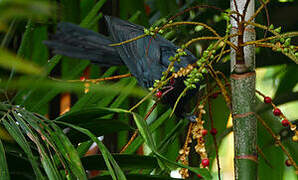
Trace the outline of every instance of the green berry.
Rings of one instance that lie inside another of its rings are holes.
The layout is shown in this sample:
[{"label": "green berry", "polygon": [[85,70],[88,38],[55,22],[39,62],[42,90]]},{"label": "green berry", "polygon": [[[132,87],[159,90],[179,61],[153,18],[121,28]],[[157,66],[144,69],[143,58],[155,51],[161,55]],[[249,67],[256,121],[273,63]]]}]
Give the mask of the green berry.
[{"label": "green berry", "polygon": [[203,68],[202,71],[202,73],[207,73],[209,71],[205,68]]},{"label": "green berry", "polygon": [[287,46],[289,46],[291,42],[291,38],[287,38],[285,41],[284,45]]},{"label": "green berry", "polygon": [[284,48],[283,51],[283,52],[287,53],[288,52],[288,48]]},{"label": "green berry", "polygon": [[276,33],[280,33],[281,31],[281,27],[279,27],[274,30]]},{"label": "green berry", "polygon": [[171,67],[170,71],[173,72],[175,72],[175,68],[173,67]]},{"label": "green berry", "polygon": [[280,38],[280,42],[283,43],[285,42],[285,39],[284,38]]},{"label": "green berry", "polygon": [[274,29],[274,25],[272,23],[269,27],[270,30],[273,30]]},{"label": "green berry", "polygon": [[147,35],[149,35],[149,30],[145,28],[144,29],[144,33]]},{"label": "green berry", "polygon": [[207,49],[207,50],[211,50],[213,48],[213,44],[210,44]]}]

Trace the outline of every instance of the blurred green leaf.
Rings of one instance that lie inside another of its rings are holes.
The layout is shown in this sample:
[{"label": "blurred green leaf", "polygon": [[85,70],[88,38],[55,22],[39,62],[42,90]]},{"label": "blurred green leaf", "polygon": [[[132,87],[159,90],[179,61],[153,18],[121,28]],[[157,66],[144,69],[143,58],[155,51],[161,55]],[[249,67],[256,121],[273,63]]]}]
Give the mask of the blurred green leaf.
[{"label": "blurred green leaf", "polygon": [[1,49],[0,50],[0,66],[1,66],[7,69],[13,69],[13,68],[18,72],[29,74],[40,75],[43,73],[43,69],[34,64],[28,61],[24,60],[9,52],[5,50]]},{"label": "blurred green leaf", "polygon": [[[99,104],[99,106],[103,107],[107,106],[103,103],[102,104],[103,99],[110,98],[108,99],[112,99],[106,104],[108,104],[113,100],[115,95],[114,94],[109,96],[104,96],[102,93],[90,92],[86,94],[83,94],[73,106],[71,109],[71,111],[74,111],[82,109],[86,107],[89,107],[94,104]],[[112,75],[118,68],[116,67],[110,67],[109,69],[105,71],[105,73],[101,76],[99,78],[107,77]]]},{"label": "blurred green leaf", "polygon": [[33,18],[37,20],[41,20],[44,19],[50,15],[53,9],[53,6],[48,1],[32,0],[1,0],[0,3],[0,10],[1,8],[0,15],[0,22],[4,22],[8,20],[16,17],[19,18]]},{"label": "blurred green leaf", "polygon": [[285,68],[285,71],[281,78],[279,83],[275,94],[274,97],[276,97],[282,94],[287,92],[291,92],[296,85],[297,85],[298,79],[297,75],[298,67],[297,65],[290,65],[292,66],[287,66],[287,68]]},{"label": "blurred green leaf", "polygon": [[[30,89],[32,88],[48,90],[53,91],[53,95],[55,96],[57,92],[58,93],[66,90],[70,92],[83,92],[84,88],[84,83],[80,82],[69,82],[57,81],[49,80],[37,81],[33,79],[25,78],[18,80],[12,80],[8,87],[10,89],[22,88],[26,88]],[[123,92],[122,89],[126,87],[115,84],[101,83],[103,84],[90,84],[90,92],[102,93],[103,94],[108,95],[106,94],[123,93],[138,97],[142,97],[148,93],[144,90],[138,87],[133,88],[132,91],[127,92]],[[35,103],[36,108],[45,103],[41,99],[40,105],[36,104]],[[51,99],[50,97],[46,97],[44,101],[48,100],[47,101]],[[0,82],[0,86],[6,85],[4,83],[4,82]]]},{"label": "blurred green leaf", "polygon": [[[106,1],[107,0],[101,0],[96,3],[92,9],[88,14],[82,21],[80,25],[81,26],[89,29],[94,18],[96,18],[98,12]],[[36,88],[30,88],[30,90],[27,90],[19,91],[17,95],[16,96],[17,100],[19,97],[22,101],[21,104],[25,104],[26,101],[30,99],[32,95],[36,94],[32,92],[36,92]],[[51,58],[45,68],[46,69],[46,73],[44,74],[48,75],[60,61],[62,57],[61,55],[55,55],[55,56]],[[56,95],[60,92],[56,90],[52,90],[42,98],[35,108],[35,111],[40,108],[40,106],[45,104],[46,103]],[[82,72],[89,63],[88,61],[83,61],[78,64],[79,65],[73,69],[75,70],[70,73],[69,74],[68,78],[75,78],[78,74],[78,73]],[[39,79],[34,82],[38,81],[38,82],[43,80],[43,77]],[[29,108],[30,109],[33,107]]]}]

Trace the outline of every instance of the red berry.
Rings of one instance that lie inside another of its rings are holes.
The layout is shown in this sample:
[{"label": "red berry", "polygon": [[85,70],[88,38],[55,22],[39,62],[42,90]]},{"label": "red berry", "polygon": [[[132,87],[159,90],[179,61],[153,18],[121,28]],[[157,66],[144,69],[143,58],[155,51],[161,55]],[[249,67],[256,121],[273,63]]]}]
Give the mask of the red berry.
[{"label": "red berry", "polygon": [[201,179],[203,177],[199,174],[197,174],[197,177]]},{"label": "red berry", "polygon": [[281,110],[279,108],[275,108],[273,112],[274,115],[276,116],[280,116],[281,114]]},{"label": "red berry", "polygon": [[80,79],[81,81],[85,81],[86,77],[85,79],[85,76],[81,76]]},{"label": "red berry", "polygon": [[290,160],[288,158],[285,162],[285,165],[289,167],[290,166],[292,166],[292,164]]},{"label": "red berry", "polygon": [[210,132],[212,135],[216,135],[217,133],[217,129],[216,128],[212,128],[210,131]]},{"label": "red berry", "polygon": [[271,103],[272,101],[273,100],[269,97],[264,97],[264,102],[267,103]]},{"label": "red berry", "polygon": [[216,99],[218,97],[219,93],[214,93],[210,96],[214,99]]},{"label": "red berry", "polygon": [[202,134],[203,136],[207,135],[208,131],[205,129],[202,130]]},{"label": "red berry", "polygon": [[171,79],[169,80],[171,81],[169,81],[171,85],[174,85],[175,81],[173,78]]},{"label": "red berry", "polygon": [[162,91],[157,91],[156,95],[154,95],[158,98],[160,98],[162,95],[163,94]]},{"label": "red berry", "polygon": [[147,14],[149,17],[151,10],[151,9],[149,5],[145,4],[144,3],[145,9],[146,16]]},{"label": "red berry", "polygon": [[282,120],[281,124],[282,122],[282,126],[286,127],[289,126],[289,121],[287,119],[283,119],[285,120]]},{"label": "red berry", "polygon": [[207,159],[202,159],[202,164],[204,167],[209,166],[209,159],[205,158]]}]

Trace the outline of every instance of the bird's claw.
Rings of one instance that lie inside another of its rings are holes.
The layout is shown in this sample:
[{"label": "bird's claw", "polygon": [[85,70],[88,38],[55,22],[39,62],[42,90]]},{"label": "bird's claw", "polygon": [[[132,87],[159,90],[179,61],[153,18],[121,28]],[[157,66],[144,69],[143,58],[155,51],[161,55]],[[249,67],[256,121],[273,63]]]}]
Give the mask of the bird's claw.
[{"label": "bird's claw", "polygon": [[186,116],[186,118],[187,119],[191,122],[193,123],[198,122],[196,120],[197,116],[195,115],[190,115]]}]

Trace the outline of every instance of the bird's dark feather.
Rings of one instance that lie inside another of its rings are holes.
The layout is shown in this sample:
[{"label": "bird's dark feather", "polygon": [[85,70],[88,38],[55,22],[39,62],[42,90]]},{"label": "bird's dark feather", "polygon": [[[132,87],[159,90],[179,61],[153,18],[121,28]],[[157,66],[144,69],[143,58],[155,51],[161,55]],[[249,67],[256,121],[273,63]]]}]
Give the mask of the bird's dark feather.
[{"label": "bird's dark feather", "polygon": [[[111,37],[111,39],[103,35],[90,30],[85,29],[70,23],[59,23],[57,33],[53,36],[51,40],[43,42],[52,49],[53,49],[55,54],[60,54],[74,58],[87,59],[96,64],[103,66],[126,65],[132,74],[137,78],[138,82],[142,87],[147,88],[152,87],[155,81],[161,78],[163,73],[168,67],[170,63],[169,59],[171,56],[175,56],[178,47],[158,34],[155,37],[149,36],[118,46],[108,46],[111,44],[122,42],[144,34],[144,27],[113,17],[105,16],[105,17]],[[172,107],[175,105],[177,99],[184,89],[185,87],[183,82],[184,78],[178,78],[173,86],[173,90],[172,90],[162,97],[162,102],[168,104]],[[181,117],[185,115],[185,105],[189,100],[197,91],[197,89],[192,89],[180,100],[176,109],[175,114]],[[187,50],[184,51],[188,54],[181,57],[181,62],[175,62],[174,67],[177,72],[182,67],[183,67],[196,62],[196,58]]]}]

